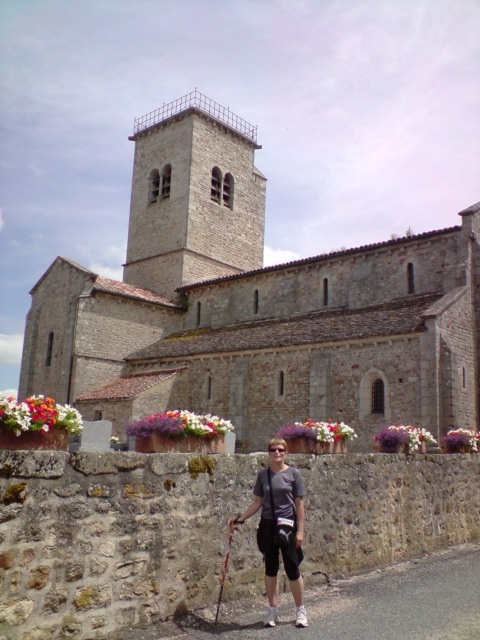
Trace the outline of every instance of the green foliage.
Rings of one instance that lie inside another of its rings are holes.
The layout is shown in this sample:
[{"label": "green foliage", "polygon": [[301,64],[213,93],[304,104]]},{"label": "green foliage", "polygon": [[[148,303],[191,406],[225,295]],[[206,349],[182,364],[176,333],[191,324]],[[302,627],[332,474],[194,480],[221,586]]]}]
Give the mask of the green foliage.
[{"label": "green foliage", "polygon": [[3,496],[3,502],[7,505],[13,503],[23,503],[26,499],[27,495],[25,489],[26,491],[27,483],[25,482],[20,482],[9,485],[6,489]]},{"label": "green foliage", "polygon": [[199,457],[194,457],[189,460],[188,467],[189,472],[191,477],[194,479],[198,478],[200,473],[207,473],[212,477],[215,466],[215,460],[211,456],[203,455]]}]

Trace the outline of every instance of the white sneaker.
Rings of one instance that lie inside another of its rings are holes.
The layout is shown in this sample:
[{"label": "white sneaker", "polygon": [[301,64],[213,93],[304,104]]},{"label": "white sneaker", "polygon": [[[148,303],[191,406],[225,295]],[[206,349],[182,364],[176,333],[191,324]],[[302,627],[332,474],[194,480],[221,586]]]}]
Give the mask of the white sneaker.
[{"label": "white sneaker", "polygon": [[276,625],[279,621],[279,613],[278,608],[269,608],[267,615],[264,620],[264,626],[267,627],[275,627]]},{"label": "white sneaker", "polygon": [[308,621],[305,609],[302,607],[301,609],[297,610],[296,625],[296,627],[301,628],[309,627],[308,626]]}]

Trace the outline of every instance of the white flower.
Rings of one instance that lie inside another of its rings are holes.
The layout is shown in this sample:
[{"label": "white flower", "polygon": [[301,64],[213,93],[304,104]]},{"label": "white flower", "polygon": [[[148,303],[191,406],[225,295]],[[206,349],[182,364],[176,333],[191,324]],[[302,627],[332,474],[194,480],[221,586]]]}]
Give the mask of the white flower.
[{"label": "white flower", "polygon": [[424,442],[427,444],[437,444],[436,440],[430,432],[424,428],[416,428],[416,430],[418,434],[420,442]]},{"label": "white flower", "polygon": [[315,423],[311,425],[317,435],[317,440],[323,442],[334,442],[334,435],[330,429],[329,423],[323,422],[318,422],[320,423]]}]

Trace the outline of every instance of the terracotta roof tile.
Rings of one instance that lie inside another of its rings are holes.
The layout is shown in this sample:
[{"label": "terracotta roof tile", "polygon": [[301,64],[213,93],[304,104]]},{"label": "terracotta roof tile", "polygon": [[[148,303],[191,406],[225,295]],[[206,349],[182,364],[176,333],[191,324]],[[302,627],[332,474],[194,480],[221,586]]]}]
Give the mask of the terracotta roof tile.
[{"label": "terracotta roof tile", "polygon": [[425,330],[421,314],[440,298],[440,294],[439,295],[418,296],[372,307],[354,310],[322,311],[281,321],[262,321],[232,326],[215,330],[208,328],[173,334],[129,356],[128,361],[172,357],[186,357],[197,354],[227,352],[284,347],[297,345],[312,344],[408,334]]},{"label": "terracotta roof tile", "polygon": [[90,392],[84,394],[76,398],[75,402],[81,402],[99,400],[117,400],[133,398],[140,393],[165,380],[176,374],[180,369],[140,374],[136,374],[128,376],[115,378],[105,385]]},{"label": "terracotta roof tile", "polygon": [[181,308],[170,300],[150,290],[134,286],[121,281],[111,279],[101,276],[97,276],[95,280],[94,287],[95,290],[144,301],[179,309]]}]

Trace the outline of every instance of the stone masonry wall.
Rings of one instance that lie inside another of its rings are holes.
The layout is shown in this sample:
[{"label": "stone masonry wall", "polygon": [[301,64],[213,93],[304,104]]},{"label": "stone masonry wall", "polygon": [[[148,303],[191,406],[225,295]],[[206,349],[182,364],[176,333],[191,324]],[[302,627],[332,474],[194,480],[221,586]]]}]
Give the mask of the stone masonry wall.
[{"label": "stone masonry wall", "polygon": [[[124,269],[124,278],[126,282],[152,289],[170,298],[175,296],[174,291],[178,286],[207,278],[218,277],[246,269],[261,268],[263,261],[263,248],[265,208],[265,181],[254,169],[254,144],[208,117],[197,112],[188,111],[137,135],[133,177],[127,255],[127,264]],[[217,165],[224,175],[228,172],[234,177],[233,210],[211,200],[211,171]],[[152,203],[148,201],[148,184],[152,168],[161,171],[166,163],[171,164],[171,187],[169,197]]]},{"label": "stone masonry wall", "polygon": [[[23,398],[34,393],[43,393],[51,396],[62,402],[67,402],[71,362],[74,326],[78,298],[85,286],[88,276],[83,272],[74,268],[65,261],[57,260],[47,275],[36,288],[32,296],[32,305],[28,315],[26,329],[19,389],[19,397]],[[53,345],[50,365],[47,366],[46,359],[50,332],[53,333]]]},{"label": "stone masonry wall", "polygon": [[96,295],[83,298],[80,302],[75,337],[75,377],[71,395],[73,399],[102,385],[121,374],[124,364],[124,358],[129,354],[144,347],[149,344],[158,340],[175,325],[177,312],[168,308],[107,294],[97,293]]},{"label": "stone masonry wall", "polygon": [[[353,452],[371,451],[373,433],[386,424],[417,424],[430,430],[437,426],[433,415],[423,414],[418,390],[420,383],[420,346],[418,338],[407,339],[367,341],[363,343],[341,343],[315,348],[310,345],[293,349],[261,350],[228,356],[202,356],[170,361],[163,366],[181,367],[187,364],[186,370],[176,375],[168,402],[168,408],[182,407],[200,413],[211,413],[231,419],[236,428],[237,440],[242,452],[261,451],[278,427],[309,418],[317,420],[342,420],[356,431],[358,437],[353,443]],[[385,374],[387,403],[385,415],[371,415],[371,384],[365,383],[373,363]],[[284,372],[283,394],[279,395],[278,384],[280,370]],[[432,396],[435,390],[424,385],[425,392]],[[362,393],[368,408],[362,412]],[[211,381],[209,394],[208,381],[209,377]]]},{"label": "stone masonry wall", "polygon": [[[390,301],[396,298],[408,297],[407,264],[414,264],[414,282],[415,294],[437,294],[446,293],[452,288],[465,285],[465,274],[459,266],[465,263],[465,246],[458,242],[458,231],[449,231],[427,239],[407,240],[402,243],[378,247],[374,250],[360,250],[335,256],[328,256],[310,264],[269,270],[236,280],[207,284],[189,291],[189,309],[184,318],[184,328],[194,328],[197,322],[196,311],[197,301],[202,303],[202,317],[201,326],[219,327],[240,322],[288,317],[297,314],[336,309],[356,309]],[[328,305],[324,301],[323,280],[328,279]],[[255,291],[258,291],[258,309],[254,305]]]},{"label": "stone masonry wall", "polygon": [[[471,330],[474,325],[474,310],[470,295],[465,295],[443,312],[439,322],[439,332],[441,336],[440,350],[441,366],[439,367],[446,379],[443,385],[442,393],[444,417],[444,421],[451,425],[475,429],[476,403],[476,383],[475,370],[476,348],[475,332]],[[450,401],[450,406],[445,406],[448,397]]]},{"label": "stone masonry wall", "polygon": [[[238,269],[248,270],[263,267],[265,213],[265,179],[261,180],[254,170],[255,149],[251,142],[204,116],[196,114],[193,121],[192,166],[190,189],[190,199],[188,248]],[[211,170],[218,165],[223,177],[229,172],[234,178],[233,201],[231,209],[210,200]],[[204,272],[203,278],[211,276]]]},{"label": "stone masonry wall", "polygon": [[[131,452],[109,452],[104,454],[0,451],[0,640],[55,640],[74,637],[78,640],[99,640],[114,637],[115,631],[128,626],[145,625],[183,611],[216,604],[227,536],[226,520],[250,504],[256,471],[266,462],[266,455],[222,455],[198,457],[192,454],[138,454]],[[307,587],[322,579],[320,573],[338,574],[363,570],[480,538],[479,455],[399,455],[369,454],[336,456],[291,456],[291,462],[300,468],[307,487],[305,561],[303,566]],[[235,533],[223,597],[225,601],[247,597],[263,587],[263,568],[260,554],[255,550],[255,517]]]},{"label": "stone masonry wall", "polygon": [[[130,282],[129,275],[130,263],[162,253],[166,253],[178,249],[185,236],[187,221],[185,214],[188,208],[192,124],[190,119],[180,118],[175,121],[171,121],[168,126],[159,127],[140,136],[135,143],[135,156],[133,170],[127,253],[127,266],[124,270],[124,281]],[[166,164],[170,164],[172,168],[170,197],[149,204],[148,193],[149,189],[148,184],[150,172],[154,169],[161,171]],[[151,287],[149,283],[131,282],[140,286]]]}]

